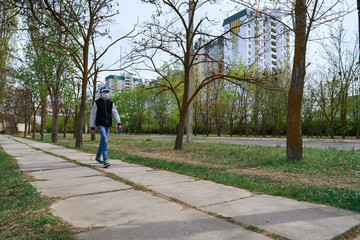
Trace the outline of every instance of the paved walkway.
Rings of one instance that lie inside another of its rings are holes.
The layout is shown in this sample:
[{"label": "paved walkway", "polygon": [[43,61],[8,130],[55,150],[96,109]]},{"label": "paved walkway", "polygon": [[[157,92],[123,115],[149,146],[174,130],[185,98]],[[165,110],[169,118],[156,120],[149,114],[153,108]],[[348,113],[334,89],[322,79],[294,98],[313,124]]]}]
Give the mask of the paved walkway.
[{"label": "paved walkway", "polygon": [[[331,239],[360,224],[360,214],[332,207],[262,194],[255,194],[249,191],[198,179],[187,176],[134,164],[130,164],[119,160],[110,160],[112,165],[109,169],[104,169],[94,161],[94,155],[45,143],[34,142],[30,140],[0,135],[0,144],[6,152],[16,158],[21,169],[37,179],[42,179],[47,181],[35,181],[31,183],[44,195],[58,199],[52,206],[55,214],[61,217],[75,227],[82,228],[83,232],[76,236],[80,239],[204,239],[240,239],[253,240],[272,239],[262,234],[247,230],[243,227],[251,225],[288,239]],[[112,173],[122,178],[127,179],[152,191],[145,191],[112,179],[105,176],[103,171]],[[71,159],[90,166],[96,166],[98,170],[73,163],[42,151],[48,152]],[[217,214],[231,219],[232,223],[221,218],[213,216]]]},{"label": "paved walkway", "polygon": [[[194,136],[193,139],[196,142],[216,142],[236,144],[245,145],[251,145],[274,146],[286,146],[286,138],[258,138],[232,137],[204,137]],[[329,147],[347,150],[355,150],[360,149],[360,140],[356,140],[344,139],[346,140],[338,139],[318,139],[316,138],[312,139],[303,139],[303,147],[329,148]],[[147,139],[149,138],[155,140],[175,140],[175,136],[159,135],[127,135],[125,134],[120,137],[139,139]],[[184,142],[186,138],[186,134],[184,140]]]}]

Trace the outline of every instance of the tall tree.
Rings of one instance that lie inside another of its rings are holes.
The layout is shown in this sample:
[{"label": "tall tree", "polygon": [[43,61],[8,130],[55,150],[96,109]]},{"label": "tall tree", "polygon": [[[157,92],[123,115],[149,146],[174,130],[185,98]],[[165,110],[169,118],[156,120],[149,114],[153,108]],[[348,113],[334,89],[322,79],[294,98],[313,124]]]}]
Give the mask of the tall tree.
[{"label": "tall tree", "polygon": [[325,53],[324,58],[333,72],[337,73],[337,78],[339,79],[340,89],[339,100],[340,108],[341,126],[342,138],[345,139],[346,131],[346,120],[348,101],[349,93],[349,89],[351,85],[355,80],[358,76],[359,72],[359,68],[358,57],[359,53],[357,50],[359,46],[352,44],[347,44],[346,39],[346,32],[343,26],[343,19],[341,19],[336,27],[330,28],[331,38],[329,43],[323,42],[322,45]]},{"label": "tall tree", "polygon": [[[268,6],[264,8],[270,8],[275,9],[285,16],[290,16],[293,26],[279,19],[273,19],[284,24],[286,28],[294,32],[295,36],[295,46],[293,62],[292,75],[289,92],[288,93],[287,124],[286,128],[287,132],[286,151],[286,155],[288,159],[297,160],[302,160],[302,151],[301,112],[304,84],[306,72],[306,62],[307,44],[310,38],[310,33],[322,24],[334,21],[345,14],[349,13],[349,9],[345,0],[299,0],[285,1],[281,0],[279,1],[268,1]],[[232,0],[252,9],[257,10],[270,17],[272,16],[260,9],[264,2],[260,1],[254,4],[253,1],[246,1]],[[340,5],[346,10],[336,11],[336,7]]]},{"label": "tall tree", "polygon": [[13,7],[14,1],[11,0],[7,1],[0,1],[0,110],[2,113],[2,123],[4,128],[4,132],[6,133],[5,106],[2,106],[7,94],[7,87],[11,84],[9,78],[12,60],[14,49],[11,43],[11,40],[15,33],[16,32],[18,23],[16,15],[18,13],[18,9]]},{"label": "tall tree", "polygon": [[[147,0],[142,1],[154,4],[157,8],[157,14],[153,15],[153,19],[145,24],[144,28],[141,32],[142,38],[135,41],[136,47],[134,51],[137,57],[144,57],[147,61],[147,70],[154,71],[166,80],[164,84],[158,84],[157,87],[171,91],[176,99],[179,113],[179,120],[174,149],[178,150],[182,149],[183,138],[188,107],[199,92],[203,88],[210,83],[220,79],[225,79],[235,81],[243,81],[256,82],[256,78],[245,76],[232,76],[222,71],[215,71],[201,79],[198,86],[194,87],[193,93],[189,96],[189,90],[191,82],[190,78],[193,66],[199,64],[199,56],[204,55],[203,60],[224,69],[222,59],[215,59],[211,57],[203,51],[207,45],[215,42],[222,38],[224,34],[215,36],[204,30],[209,23],[209,17],[197,15],[200,9],[206,5],[218,2],[214,0],[171,0],[167,1]],[[155,58],[160,54],[167,54],[173,58],[172,64],[181,63],[184,77],[182,81],[176,84],[162,74]],[[209,41],[199,46],[192,52],[194,47],[193,43],[195,38],[208,38]],[[171,16],[163,21],[159,16]],[[176,92],[180,87],[182,90],[181,95]],[[210,20],[210,24],[214,23]]]},{"label": "tall tree", "polygon": [[336,70],[332,72],[330,68],[329,71],[323,71],[320,76],[320,80],[317,84],[316,90],[313,94],[318,105],[329,124],[329,134],[332,139],[334,139],[335,133],[334,121],[339,111],[340,106],[341,86],[340,80]]},{"label": "tall tree", "polygon": [[[115,14],[117,14],[115,8],[116,0],[73,0],[69,1],[51,0],[40,0],[42,1],[27,0],[30,4],[33,15],[43,27],[48,25],[41,20],[41,15],[47,15],[56,21],[61,27],[63,31],[69,33],[69,42],[60,44],[54,43],[67,51],[66,55],[70,56],[76,67],[79,72],[81,83],[81,101],[78,115],[76,121],[76,141],[75,146],[79,148],[82,147],[82,135],[86,110],[87,92],[88,81],[94,74],[107,70],[105,69],[94,71],[95,65],[105,54],[112,46],[122,39],[126,38],[130,33],[122,37],[118,38],[111,43],[100,52],[98,52],[97,57],[91,59],[90,55],[92,52],[91,44],[92,39],[110,34],[107,25]],[[115,71],[119,69],[111,69]]]},{"label": "tall tree", "polygon": [[65,85],[66,85],[69,78],[69,72],[71,72],[72,64],[66,56],[66,51],[59,47],[59,45],[67,43],[69,39],[68,36],[57,22],[50,18],[44,18],[43,21],[49,23],[48,27],[45,29],[38,28],[34,23],[33,18],[29,13],[28,18],[28,27],[32,48],[28,51],[28,55],[35,54],[32,57],[35,64],[36,73],[46,85],[51,100],[52,116],[52,133],[51,142],[57,142],[58,136],[58,118],[61,99],[61,94]]}]

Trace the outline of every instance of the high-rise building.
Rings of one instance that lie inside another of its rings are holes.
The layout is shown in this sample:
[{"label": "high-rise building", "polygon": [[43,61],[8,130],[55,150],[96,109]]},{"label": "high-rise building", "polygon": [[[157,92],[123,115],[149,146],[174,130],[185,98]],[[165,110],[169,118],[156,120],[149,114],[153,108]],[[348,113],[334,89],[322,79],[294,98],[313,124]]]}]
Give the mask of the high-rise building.
[{"label": "high-rise building", "polygon": [[290,59],[290,42],[289,35],[281,21],[280,14],[274,11],[267,10],[262,14],[245,9],[223,20],[224,36],[213,41],[201,38],[196,41],[194,45],[194,51],[198,51],[196,62],[198,62],[197,72],[206,75],[211,75],[213,71],[224,67],[240,61],[247,65],[253,64],[262,69],[275,69],[280,66],[281,61]]},{"label": "high-rise building", "polygon": [[265,69],[274,69],[280,66],[281,61],[290,57],[290,44],[289,33],[280,21],[281,17],[277,11],[265,10],[264,14],[245,9],[225,19],[223,25],[225,33],[224,56],[224,61],[227,63],[232,63],[241,60],[248,65],[255,63],[259,67]]}]

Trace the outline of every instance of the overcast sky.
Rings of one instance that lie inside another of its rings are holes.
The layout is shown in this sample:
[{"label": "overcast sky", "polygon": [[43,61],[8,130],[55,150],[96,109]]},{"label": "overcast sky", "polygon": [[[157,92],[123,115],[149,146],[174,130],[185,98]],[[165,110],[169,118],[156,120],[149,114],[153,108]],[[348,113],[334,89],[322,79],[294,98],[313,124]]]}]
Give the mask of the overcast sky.
[{"label": "overcast sky", "polygon": [[[120,14],[116,16],[116,23],[112,24],[110,33],[113,40],[131,31],[135,24],[141,25],[145,21],[149,19],[155,10],[151,5],[142,3],[140,0],[118,0],[120,6],[119,7]],[[221,5],[212,5],[204,9],[208,16],[214,16],[214,18],[218,19],[219,23],[218,29],[221,29],[222,21],[227,17],[239,12],[242,9],[237,9],[235,5],[231,4],[228,0],[223,0]],[[122,41],[111,49],[103,60],[104,66],[109,66],[119,61],[121,49],[123,57],[130,50],[130,47],[127,41]],[[347,33],[350,42],[354,42],[354,44],[358,44],[354,38],[357,31],[358,22],[357,17],[357,10],[345,17],[344,27],[347,31]],[[320,55],[315,50],[319,48],[318,44],[310,43],[308,50],[308,61],[317,62]],[[100,81],[104,81],[105,77],[111,74],[118,74],[118,72],[104,72],[100,74]],[[141,72],[140,77],[145,78],[156,78],[152,73]],[[348,0],[348,4],[355,8],[356,5],[356,0]],[[100,45],[105,45],[111,42],[108,40],[103,40],[99,41]],[[322,28],[320,31],[327,32],[327,28]],[[113,67],[118,67],[120,63],[116,63]]]}]

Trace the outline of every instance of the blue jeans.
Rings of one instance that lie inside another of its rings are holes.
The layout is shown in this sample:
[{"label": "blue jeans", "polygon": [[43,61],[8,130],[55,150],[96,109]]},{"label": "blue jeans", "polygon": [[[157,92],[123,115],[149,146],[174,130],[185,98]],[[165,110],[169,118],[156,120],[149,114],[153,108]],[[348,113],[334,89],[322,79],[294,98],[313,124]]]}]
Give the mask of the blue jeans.
[{"label": "blue jeans", "polygon": [[108,159],[107,154],[107,139],[109,134],[110,128],[110,127],[101,126],[97,126],[99,132],[101,137],[99,147],[97,153],[96,158],[100,159],[101,155],[103,155],[103,159],[104,161]]}]

